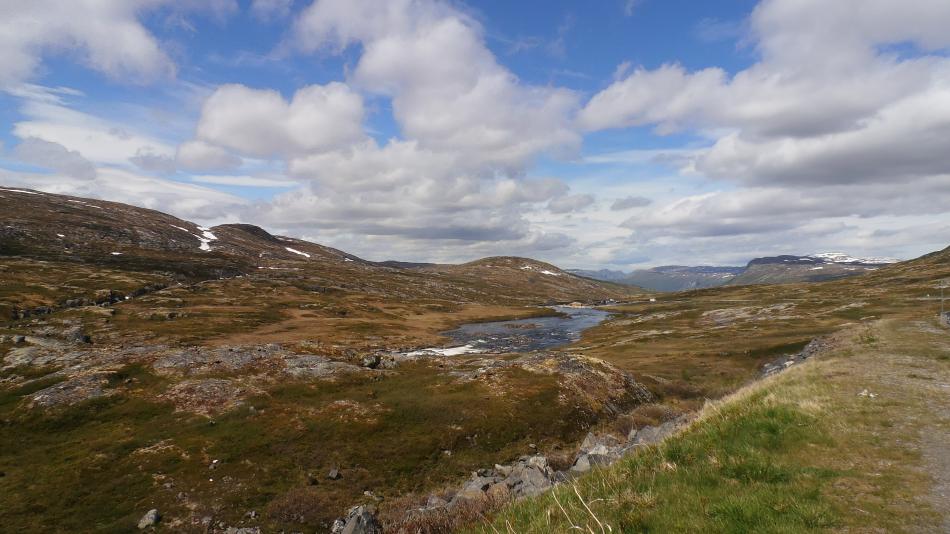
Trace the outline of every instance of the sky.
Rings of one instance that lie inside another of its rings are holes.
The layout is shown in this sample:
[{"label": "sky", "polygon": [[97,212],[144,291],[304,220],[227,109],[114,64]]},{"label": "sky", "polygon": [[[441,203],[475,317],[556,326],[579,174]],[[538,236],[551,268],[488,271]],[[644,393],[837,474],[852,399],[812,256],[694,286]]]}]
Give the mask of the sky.
[{"label": "sky", "polygon": [[419,0],[0,0],[0,185],[112,200],[160,210],[205,225],[239,221],[342,249],[371,260],[460,262],[493,255],[528,256],[569,268],[633,269],[661,265],[739,265],[759,256],[842,251],[857,255],[906,259],[950,246],[950,3],[945,0],[722,0],[477,1]]}]

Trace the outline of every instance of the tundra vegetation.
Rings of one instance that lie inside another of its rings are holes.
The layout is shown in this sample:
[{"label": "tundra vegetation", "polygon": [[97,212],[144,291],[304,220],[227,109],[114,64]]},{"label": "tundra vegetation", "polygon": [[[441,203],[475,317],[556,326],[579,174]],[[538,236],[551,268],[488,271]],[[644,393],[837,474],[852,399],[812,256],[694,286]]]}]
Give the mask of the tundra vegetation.
[{"label": "tundra vegetation", "polygon": [[[398,265],[370,262],[327,247],[270,234],[250,225],[224,225],[208,229],[157,212],[101,201],[68,202],[67,196],[2,191],[0,235],[0,522],[11,531],[128,532],[152,509],[160,511],[146,527],[169,532],[225,531],[229,527],[323,533],[354,504],[372,504],[387,527],[437,531],[463,527],[494,531],[791,531],[836,528],[939,529],[941,503],[928,501],[947,469],[946,453],[933,447],[947,432],[948,337],[935,320],[935,285],[950,274],[949,250],[841,280],[820,283],[729,287],[656,295],[634,288],[577,277],[548,264],[521,258],[489,258],[462,265]],[[435,496],[447,497],[475,470],[542,454],[552,470],[567,470],[588,433],[626,435],[698,412],[700,416],[680,434],[527,500],[470,503],[429,522],[407,523],[404,514]],[[551,315],[545,304],[576,302],[609,308],[613,315],[570,345],[542,353],[407,356],[415,350],[449,342],[440,333],[462,323]],[[818,337],[824,340],[820,356],[759,383],[765,365],[784,362]]]}]

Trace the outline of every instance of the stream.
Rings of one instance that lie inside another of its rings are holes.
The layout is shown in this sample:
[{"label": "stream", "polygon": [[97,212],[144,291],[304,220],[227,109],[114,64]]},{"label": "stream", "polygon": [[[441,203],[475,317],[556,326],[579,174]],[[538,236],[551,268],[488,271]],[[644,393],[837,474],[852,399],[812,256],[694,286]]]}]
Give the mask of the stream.
[{"label": "stream", "polygon": [[569,344],[579,339],[582,332],[603,322],[611,313],[599,309],[562,306],[555,306],[551,308],[566,315],[564,316],[541,317],[504,321],[465,324],[453,330],[442,333],[453,340],[452,346],[447,348],[432,348],[415,351],[407,354],[414,356],[430,354],[448,356],[475,353],[501,353],[524,352],[551,349]]}]

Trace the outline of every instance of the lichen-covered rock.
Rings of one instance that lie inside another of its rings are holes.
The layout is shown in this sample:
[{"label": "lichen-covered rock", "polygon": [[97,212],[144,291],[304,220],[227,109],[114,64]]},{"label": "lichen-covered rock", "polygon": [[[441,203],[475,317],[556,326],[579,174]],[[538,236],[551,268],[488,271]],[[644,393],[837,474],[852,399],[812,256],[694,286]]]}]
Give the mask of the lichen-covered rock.
[{"label": "lichen-covered rock", "polygon": [[262,393],[258,389],[234,380],[220,379],[193,379],[184,381],[173,386],[162,396],[163,399],[171,401],[179,410],[192,412],[204,415],[210,415],[230,410],[243,404],[245,397]]},{"label": "lichen-covered rock", "polygon": [[104,396],[110,394],[104,388],[108,383],[108,373],[97,373],[74,377],[36,392],[30,397],[29,406],[46,408],[73,405],[86,400]]},{"label": "lichen-covered rock", "polygon": [[140,519],[137,526],[141,530],[157,525],[161,519],[161,515],[159,513],[157,509],[151,509]]}]

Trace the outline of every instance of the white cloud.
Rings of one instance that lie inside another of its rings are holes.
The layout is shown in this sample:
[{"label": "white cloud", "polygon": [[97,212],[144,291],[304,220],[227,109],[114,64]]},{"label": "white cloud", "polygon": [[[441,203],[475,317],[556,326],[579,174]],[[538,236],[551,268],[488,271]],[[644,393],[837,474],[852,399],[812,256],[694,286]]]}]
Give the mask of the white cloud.
[{"label": "white cloud", "polygon": [[169,157],[174,156],[174,148],[167,143],[125,124],[75,110],[65,104],[57,93],[37,86],[27,86],[19,89],[16,94],[24,97],[19,111],[26,119],[13,124],[13,134],[21,139],[34,138],[61,145],[70,151],[74,151],[92,162],[127,166],[134,159],[144,154]]},{"label": "white cloud", "polygon": [[58,172],[74,178],[85,179],[93,179],[96,175],[96,170],[93,164],[84,158],[78,152],[69,150],[60,144],[30,137],[24,140],[13,149],[13,156],[21,161]]},{"label": "white cloud", "polygon": [[[936,0],[912,0],[900,3],[883,0],[845,0],[830,3],[817,0],[764,0],[754,9],[747,26],[748,40],[758,54],[757,62],[735,74],[713,67],[691,72],[674,62],[654,69],[619,69],[619,78],[589,101],[577,116],[577,125],[587,131],[652,125],[657,133],[687,132],[708,139],[708,147],[670,151],[633,150],[588,158],[585,162],[614,165],[669,164],[685,175],[721,180],[718,192],[686,194],[639,210],[623,224],[634,231],[626,247],[638,248],[650,257],[687,258],[700,252],[723,259],[731,254],[761,255],[763,251],[809,252],[807,243],[853,243],[859,253],[871,247],[870,239],[857,239],[906,220],[909,227],[931,228],[950,206],[950,168],[946,159],[946,140],[950,134],[950,34],[944,30],[950,23],[950,3]],[[901,256],[913,247],[880,240],[882,251]]]},{"label": "white cloud", "polygon": [[613,211],[620,211],[647,206],[651,204],[652,200],[646,197],[634,196],[628,196],[626,197],[617,199],[611,204],[610,209]]},{"label": "white cloud", "polygon": [[548,208],[552,213],[563,214],[582,210],[594,203],[594,197],[589,194],[573,194],[559,197],[551,200],[548,204]]},{"label": "white cloud", "polygon": [[298,90],[288,103],[277,91],[254,89],[238,84],[220,86],[205,102],[197,128],[197,138],[207,143],[230,149],[252,157],[271,157],[316,152],[342,147],[361,140],[364,136],[362,125],[364,113],[362,98],[345,84],[332,82],[326,85],[311,85]]},{"label": "white cloud", "polygon": [[176,161],[183,168],[194,171],[225,171],[237,168],[242,162],[241,158],[220,147],[215,146],[202,141],[189,141],[179,146],[177,150]]},{"label": "white cloud", "polygon": [[191,177],[192,181],[200,183],[249,187],[285,188],[298,186],[300,184],[294,181],[285,179],[242,175],[237,176],[225,175],[199,175]]},{"label": "white cloud", "polygon": [[570,117],[577,105],[577,94],[564,89],[526,85],[498,63],[485,44],[481,28],[474,20],[446,3],[435,0],[394,0],[383,5],[366,0],[318,0],[302,13],[295,25],[294,33],[297,46],[304,50],[341,49],[356,42],[362,44],[362,54],[351,75],[351,82],[369,91],[391,97],[394,115],[406,137],[419,142],[422,148],[457,152],[467,160],[487,166],[519,170],[541,152],[562,153],[578,150],[581,137],[570,127]]},{"label": "white cloud", "polygon": [[43,54],[62,52],[78,55],[89,67],[113,77],[138,80],[155,78],[172,75],[175,69],[170,59],[160,48],[156,38],[137,20],[140,13],[150,2],[127,0],[111,0],[102,1],[78,0],[67,2],[52,0],[31,0],[27,1],[6,1],[0,8],[0,47],[4,52],[0,56],[0,87],[12,86],[33,76],[39,68]]},{"label": "white cloud", "polygon": [[247,201],[226,193],[195,185],[145,176],[116,168],[100,168],[93,179],[78,179],[63,175],[45,175],[30,173],[18,173],[0,170],[0,183],[12,186],[32,188],[53,193],[104,199],[162,211],[190,220],[205,221],[218,219],[235,220],[240,209],[247,205]]}]

